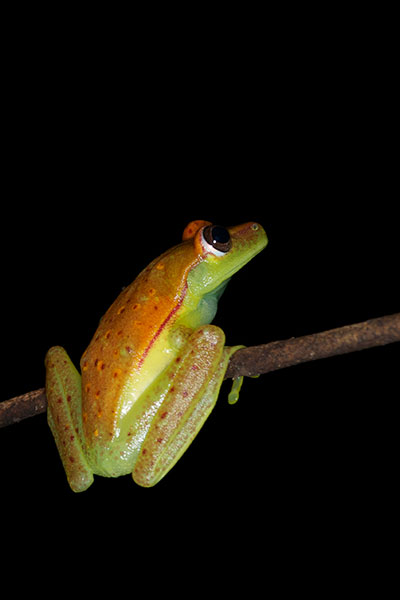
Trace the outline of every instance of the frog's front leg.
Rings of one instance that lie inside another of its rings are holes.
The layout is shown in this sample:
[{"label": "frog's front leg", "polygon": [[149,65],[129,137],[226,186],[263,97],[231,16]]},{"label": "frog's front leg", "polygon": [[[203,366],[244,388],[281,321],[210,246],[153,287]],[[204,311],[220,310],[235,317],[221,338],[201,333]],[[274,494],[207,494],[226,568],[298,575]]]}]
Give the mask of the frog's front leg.
[{"label": "frog's front leg", "polygon": [[192,334],[176,359],[160,376],[157,381],[158,390],[162,390],[165,397],[154,418],[141,448],[133,473],[133,477],[136,483],[146,487],[153,486],[172,468],[188,447],[203,425],[215,405],[230,356],[240,347],[225,348],[225,335],[221,329],[212,325],[205,325]]},{"label": "frog's front leg", "polygon": [[81,411],[81,378],[65,351],[62,347],[54,346],[48,351],[45,362],[46,368],[46,393],[48,404],[47,416],[49,425],[54,437],[67,477],[69,484],[73,491],[78,492],[86,490],[93,481],[93,474],[86,460],[82,446],[83,437]]}]

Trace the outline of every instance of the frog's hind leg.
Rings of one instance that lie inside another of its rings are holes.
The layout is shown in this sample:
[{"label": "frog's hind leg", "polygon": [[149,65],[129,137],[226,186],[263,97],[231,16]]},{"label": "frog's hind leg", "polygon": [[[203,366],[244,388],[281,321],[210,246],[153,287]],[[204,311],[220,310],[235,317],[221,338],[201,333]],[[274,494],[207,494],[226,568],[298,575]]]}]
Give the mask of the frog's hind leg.
[{"label": "frog's hind leg", "polygon": [[186,450],[215,406],[230,356],[237,348],[224,348],[225,338],[223,331],[212,325],[205,325],[192,334],[190,342],[179,357],[179,367],[172,365],[162,375],[159,381],[162,388],[166,390],[165,399],[155,415],[150,429],[144,441],[133,472],[134,482],[146,487],[155,485],[176,463]]},{"label": "frog's hind leg", "polygon": [[45,362],[46,368],[46,394],[48,403],[47,416],[49,425],[54,437],[71,489],[76,492],[85,491],[93,481],[93,474],[86,460],[81,444],[83,438],[82,431],[81,406],[81,378],[65,351],[62,347],[55,346],[48,351]]}]

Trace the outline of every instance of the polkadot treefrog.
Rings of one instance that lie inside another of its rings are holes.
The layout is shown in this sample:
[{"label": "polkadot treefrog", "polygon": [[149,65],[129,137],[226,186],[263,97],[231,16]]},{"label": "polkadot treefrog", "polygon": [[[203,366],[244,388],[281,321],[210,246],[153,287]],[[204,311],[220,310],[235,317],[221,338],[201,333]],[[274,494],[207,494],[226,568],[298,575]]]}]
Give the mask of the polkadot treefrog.
[{"label": "polkadot treefrog", "polygon": [[215,405],[230,356],[241,346],[225,347],[225,335],[221,329],[210,324],[216,313],[218,301],[230,277],[266,246],[268,236],[259,224],[252,222],[228,228],[213,225],[207,221],[193,221],[184,229],[182,242],[155,259],[117,298],[102,318],[93,338],[81,359],[81,376],[62,347],[51,347],[46,356],[46,390],[48,401],[48,418],[71,488],[77,492],[87,489],[93,481],[93,474],[114,477],[130,473],[137,484],[148,487],[156,484],[180,458],[199,431]]}]

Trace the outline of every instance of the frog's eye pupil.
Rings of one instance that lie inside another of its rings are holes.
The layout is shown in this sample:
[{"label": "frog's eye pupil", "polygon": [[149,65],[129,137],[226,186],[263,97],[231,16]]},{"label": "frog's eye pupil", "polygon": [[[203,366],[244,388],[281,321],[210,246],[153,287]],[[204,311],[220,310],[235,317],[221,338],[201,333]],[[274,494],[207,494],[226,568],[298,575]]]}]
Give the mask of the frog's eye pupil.
[{"label": "frog's eye pupil", "polygon": [[212,234],[214,243],[225,244],[229,242],[230,238],[229,232],[224,228],[219,226],[214,226],[212,229]]},{"label": "frog's eye pupil", "polygon": [[216,250],[221,253],[225,253],[229,251],[232,247],[232,243],[230,235],[228,230],[223,227],[215,225],[210,225],[205,227],[203,231],[203,235],[204,239],[208,245],[213,247]]}]

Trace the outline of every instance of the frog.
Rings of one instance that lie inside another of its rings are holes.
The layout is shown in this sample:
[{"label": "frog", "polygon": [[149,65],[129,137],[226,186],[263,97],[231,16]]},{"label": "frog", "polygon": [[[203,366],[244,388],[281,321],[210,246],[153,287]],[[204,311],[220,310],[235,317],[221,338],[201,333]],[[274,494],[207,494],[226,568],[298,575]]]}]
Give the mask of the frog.
[{"label": "frog", "polygon": [[[123,289],[101,319],[92,339],[81,357],[79,372],[62,346],[52,346],[45,356],[47,409],[47,420],[57,446],[70,488],[75,492],[86,491],[94,480],[94,476],[115,477],[131,474],[135,483],[146,488],[156,485],[179,460],[197,435],[216,404],[229,361],[242,346],[226,346],[224,330],[212,323],[217,311],[218,302],[232,276],[261,251],[268,243],[266,232],[258,222],[252,222],[226,227],[204,220],[193,220],[184,229],[181,241],[145,267],[132,283]],[[236,401],[242,378],[237,378],[228,399],[232,403]]]}]

